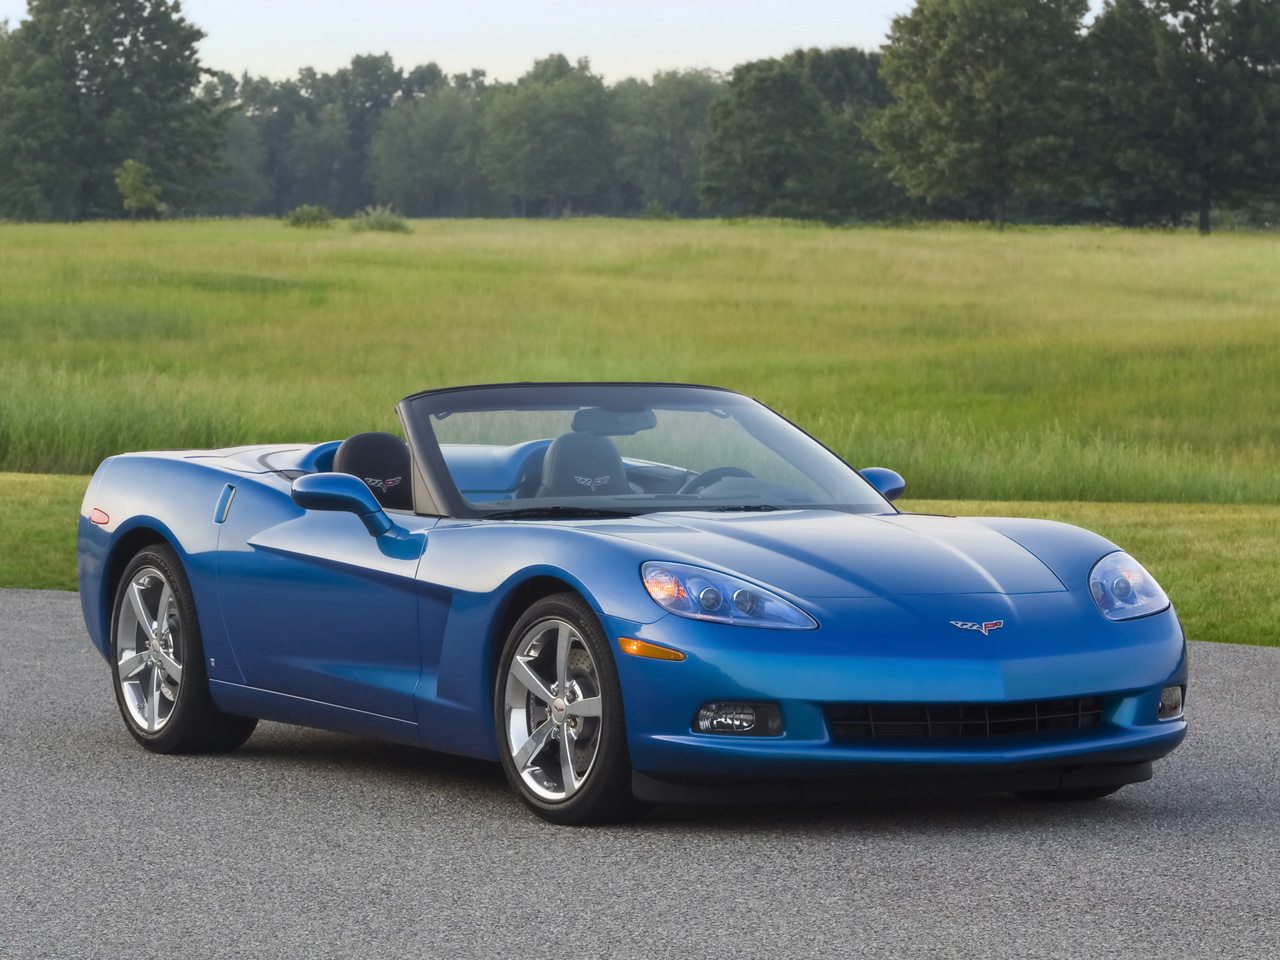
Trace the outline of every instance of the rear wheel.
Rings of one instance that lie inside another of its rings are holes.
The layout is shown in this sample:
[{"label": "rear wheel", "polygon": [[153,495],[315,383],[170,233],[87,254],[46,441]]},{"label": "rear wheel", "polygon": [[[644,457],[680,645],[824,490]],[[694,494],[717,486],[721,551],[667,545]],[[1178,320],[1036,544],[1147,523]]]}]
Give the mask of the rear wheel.
[{"label": "rear wheel", "polygon": [[148,750],[161,753],[225,752],[240,746],[253,733],[257,719],[229,715],[219,710],[210,697],[202,643],[191,589],[179,558],[169,546],[157,545],[144,548],[129,562],[120,581],[113,608],[111,650],[113,685],[120,712],[132,736]]},{"label": "rear wheel", "polygon": [[512,787],[529,807],[550,822],[569,824],[614,822],[635,817],[645,809],[633,796],[620,687],[605,635],[589,606],[577,594],[565,593],[543,599],[528,609],[511,630],[500,660],[495,689],[495,722],[502,765]]}]

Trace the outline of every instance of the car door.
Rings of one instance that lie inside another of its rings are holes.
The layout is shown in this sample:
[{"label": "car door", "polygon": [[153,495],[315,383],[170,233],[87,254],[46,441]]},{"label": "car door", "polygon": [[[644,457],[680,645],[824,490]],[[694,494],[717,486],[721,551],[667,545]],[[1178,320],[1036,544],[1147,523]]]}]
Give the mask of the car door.
[{"label": "car door", "polygon": [[395,535],[372,537],[358,518],[346,512],[302,511],[269,490],[252,483],[242,485],[224,522],[219,541],[218,587],[221,612],[243,681],[250,687],[415,723],[414,695],[421,675],[418,586],[415,576],[435,519],[397,513],[391,515],[401,530]]}]

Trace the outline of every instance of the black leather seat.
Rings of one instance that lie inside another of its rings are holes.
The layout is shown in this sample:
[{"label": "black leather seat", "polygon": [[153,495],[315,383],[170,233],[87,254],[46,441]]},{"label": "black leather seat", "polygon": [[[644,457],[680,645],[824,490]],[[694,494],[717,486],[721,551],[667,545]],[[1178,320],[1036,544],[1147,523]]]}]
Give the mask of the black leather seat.
[{"label": "black leather seat", "polygon": [[412,511],[413,507],[411,480],[411,457],[407,444],[397,436],[387,433],[372,432],[354,435],[343,441],[334,455],[333,471],[357,476],[366,483],[384,509]]},{"label": "black leather seat", "polygon": [[630,491],[621,456],[613,443],[608,437],[586,432],[570,432],[554,440],[547,449],[543,463],[542,484],[537,494],[539,498],[626,494]]}]

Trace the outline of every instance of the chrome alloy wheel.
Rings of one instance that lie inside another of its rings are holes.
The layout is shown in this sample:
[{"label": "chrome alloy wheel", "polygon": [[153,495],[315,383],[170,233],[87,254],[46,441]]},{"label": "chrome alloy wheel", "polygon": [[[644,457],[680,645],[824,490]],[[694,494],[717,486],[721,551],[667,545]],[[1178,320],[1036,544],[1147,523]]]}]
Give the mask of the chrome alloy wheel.
[{"label": "chrome alloy wheel", "polygon": [[520,778],[537,797],[552,802],[569,799],[584,785],[592,770],[599,750],[602,702],[600,680],[596,663],[579,630],[563,619],[546,619],[533,624],[520,638],[508,669],[504,693],[504,712],[507,748]]},{"label": "chrome alloy wheel", "polygon": [[181,685],[183,653],[182,625],[172,587],[165,575],[153,566],[145,566],[136,572],[126,587],[126,594],[118,612],[116,625],[117,657],[116,669],[124,703],[135,726],[149,734],[160,732],[172,715]]}]

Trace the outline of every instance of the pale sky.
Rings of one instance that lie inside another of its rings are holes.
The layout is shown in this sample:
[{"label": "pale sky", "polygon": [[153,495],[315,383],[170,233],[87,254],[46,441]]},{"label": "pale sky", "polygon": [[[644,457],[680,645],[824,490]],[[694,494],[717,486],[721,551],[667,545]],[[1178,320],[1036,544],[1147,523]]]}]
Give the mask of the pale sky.
[{"label": "pale sky", "polygon": [[[327,72],[346,64],[354,54],[390,52],[401,67],[435,61],[449,74],[481,67],[496,79],[513,80],[527,70],[535,59],[557,51],[573,59],[588,55],[595,70],[611,82],[626,76],[647,77],[659,69],[698,67],[726,70],[744,61],[783,54],[798,47],[858,46],[868,50],[881,46],[893,16],[911,9],[912,0],[541,0],[475,0],[451,3],[419,0],[183,0],[184,12],[208,34],[200,49],[206,66],[239,74],[245,70],[277,79],[294,76],[303,65]],[[0,0],[0,17],[15,26],[25,16],[26,0]]]},{"label": "pale sky", "polygon": [[[589,55],[596,70],[611,81],[627,76],[648,76],[660,68],[703,67],[726,70],[743,61],[782,54],[797,47],[880,46],[894,14],[911,8],[912,0],[605,0],[472,0],[468,3],[409,0],[183,0],[184,13],[209,35],[200,48],[204,65],[238,74],[244,70],[278,79],[294,75],[304,65],[328,71],[347,63],[353,54],[390,52],[402,67],[435,60],[448,74],[480,67],[497,79],[516,79],[539,57],[558,51],[573,59]],[[0,18],[15,26],[26,14],[25,0],[0,0]]]}]

